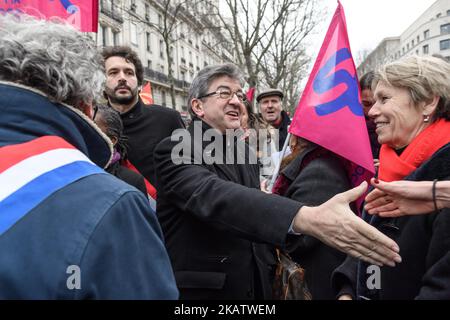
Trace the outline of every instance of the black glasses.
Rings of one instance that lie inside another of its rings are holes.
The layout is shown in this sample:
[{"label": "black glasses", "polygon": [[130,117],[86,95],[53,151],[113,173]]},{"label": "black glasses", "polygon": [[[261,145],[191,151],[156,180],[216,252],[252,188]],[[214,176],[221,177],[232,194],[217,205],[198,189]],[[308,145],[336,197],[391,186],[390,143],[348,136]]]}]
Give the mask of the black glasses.
[{"label": "black glasses", "polygon": [[232,95],[236,95],[240,102],[244,102],[247,100],[246,95],[242,92],[240,91],[234,92],[228,89],[219,89],[219,90],[197,97],[197,99],[201,99],[207,97],[215,95],[220,95],[218,96],[222,99],[230,99],[234,96]]}]

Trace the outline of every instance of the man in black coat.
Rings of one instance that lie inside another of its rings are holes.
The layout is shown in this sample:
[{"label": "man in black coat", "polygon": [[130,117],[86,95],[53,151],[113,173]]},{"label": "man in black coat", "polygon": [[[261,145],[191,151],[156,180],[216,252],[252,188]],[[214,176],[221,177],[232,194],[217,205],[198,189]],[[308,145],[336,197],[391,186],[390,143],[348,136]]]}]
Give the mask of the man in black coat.
[{"label": "man in black coat", "polygon": [[120,112],[124,128],[124,134],[128,139],[127,143],[128,147],[127,153],[129,160],[151,184],[155,185],[155,167],[153,155],[154,149],[161,140],[171,135],[173,131],[180,128],[184,128],[184,124],[179,113],[177,111],[157,105],[146,106],[139,97],[138,92],[139,87],[143,84],[143,66],[138,56],[131,48],[124,46],[116,46],[114,47],[108,47],[103,50],[103,55],[105,62],[106,79],[105,95],[111,107]]},{"label": "man in black coat", "polygon": [[399,258],[396,244],[355,216],[347,204],[356,199],[366,187],[362,186],[339,195],[317,207],[307,207],[293,200],[261,192],[259,188],[258,169],[256,157],[245,142],[233,133],[239,128],[245,95],[242,90],[241,75],[238,68],[231,64],[203,68],[192,83],[188,99],[194,119],[188,130],[179,130],[170,138],[165,139],[155,148],[156,177],[158,193],[157,212],[163,231],[181,299],[246,299],[271,298],[271,268],[274,262],[272,246],[285,247],[288,233],[301,233],[313,235],[324,242],[346,252],[379,264],[387,263],[392,265],[394,260]]}]

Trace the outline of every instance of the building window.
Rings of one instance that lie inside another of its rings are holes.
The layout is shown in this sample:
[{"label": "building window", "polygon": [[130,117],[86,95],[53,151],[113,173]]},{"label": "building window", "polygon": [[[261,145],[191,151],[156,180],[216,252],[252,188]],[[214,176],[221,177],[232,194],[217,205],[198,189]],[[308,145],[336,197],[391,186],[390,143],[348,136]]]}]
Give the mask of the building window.
[{"label": "building window", "polygon": [[407,44],[407,50],[411,49],[410,48],[410,46],[408,42]]},{"label": "building window", "polygon": [[424,33],[424,39],[425,39],[429,38],[430,33],[429,30],[425,30]]},{"label": "building window", "polygon": [[145,4],[145,20],[149,22],[150,22],[150,8],[148,4]]},{"label": "building window", "polygon": [[415,43],[413,39],[412,42],[412,47],[414,47]]},{"label": "building window", "polygon": [[158,14],[158,25],[161,29],[162,28],[163,22],[162,15],[160,14]]},{"label": "building window", "polygon": [[186,77],[185,72],[182,71],[181,74],[181,79],[182,81],[186,81]]},{"label": "building window", "polygon": [[146,35],[146,47],[148,52],[151,52],[151,33],[147,32]]},{"label": "building window", "polygon": [[133,12],[136,12],[136,5],[135,0],[131,0],[130,6],[130,10]]},{"label": "building window", "polygon": [[113,32],[113,44],[114,46],[118,46],[119,44],[119,32]]},{"label": "building window", "polygon": [[445,50],[450,49],[450,39],[448,39],[440,41],[440,50]]},{"label": "building window", "polygon": [[136,24],[132,23],[130,25],[130,39],[131,43],[132,43],[136,45],[138,44],[137,37],[137,28]]},{"label": "building window", "polygon": [[424,45],[423,48],[423,54],[428,54],[429,52],[429,45]]},{"label": "building window", "polygon": [[440,18],[442,14],[440,13],[439,12],[436,16],[436,18]]},{"label": "building window", "polygon": [[162,100],[162,106],[165,107],[166,105],[166,93],[163,89],[161,92]]},{"label": "building window", "polygon": [[417,36],[417,44],[421,43],[420,42],[420,36]]},{"label": "building window", "polygon": [[152,62],[153,61],[149,60],[147,62],[147,67],[150,69],[152,69]]},{"label": "building window", "polygon": [[450,16],[450,10],[447,10],[447,16]]},{"label": "building window", "polygon": [[164,59],[164,41],[162,40],[160,40],[160,58]]},{"label": "building window", "polygon": [[441,35],[448,34],[450,33],[450,23],[446,23],[448,24],[441,25],[440,28]]},{"label": "building window", "polygon": [[101,26],[102,40],[102,44],[103,46],[107,46],[108,45],[107,36],[107,27],[105,26]]}]

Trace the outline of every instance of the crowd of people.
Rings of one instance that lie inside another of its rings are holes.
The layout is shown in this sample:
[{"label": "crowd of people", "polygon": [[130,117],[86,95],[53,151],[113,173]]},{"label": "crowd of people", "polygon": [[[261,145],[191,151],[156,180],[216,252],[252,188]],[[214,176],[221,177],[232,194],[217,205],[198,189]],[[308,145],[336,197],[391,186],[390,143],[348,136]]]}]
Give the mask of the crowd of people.
[{"label": "crowd of people", "polygon": [[[275,87],[263,90],[255,97],[261,114],[254,113],[243,90],[244,80],[240,69],[232,63],[205,67],[194,78],[187,94],[191,121],[187,129],[177,111],[157,105],[145,105],[138,96],[144,79],[143,66],[136,52],[125,46],[106,47],[100,53],[90,38],[61,23],[40,21],[30,17],[2,15],[0,21],[0,157],[0,299],[273,299],[273,282],[277,261],[276,249],[287,253],[305,269],[305,279],[313,299],[450,299],[450,65],[440,58],[411,56],[391,63],[361,78],[361,94],[377,175],[371,182],[362,217],[358,217],[355,201],[367,190],[367,182],[352,189],[346,173],[347,160],[301,137],[293,136],[287,141],[290,118],[282,108],[284,93]],[[280,173],[271,193],[261,190],[260,182],[269,175],[262,170],[274,167],[261,165],[272,152],[280,151],[286,141],[292,152],[282,160]],[[373,286],[368,286],[371,266],[380,268],[380,280]],[[264,129],[265,134],[252,138],[264,140],[254,148],[250,142],[253,135]],[[226,142],[213,149],[207,136]],[[189,138],[174,140],[174,132]],[[227,161],[232,160],[244,154],[244,161]],[[241,132],[229,139],[229,132]],[[253,154],[260,161],[252,163]]]}]

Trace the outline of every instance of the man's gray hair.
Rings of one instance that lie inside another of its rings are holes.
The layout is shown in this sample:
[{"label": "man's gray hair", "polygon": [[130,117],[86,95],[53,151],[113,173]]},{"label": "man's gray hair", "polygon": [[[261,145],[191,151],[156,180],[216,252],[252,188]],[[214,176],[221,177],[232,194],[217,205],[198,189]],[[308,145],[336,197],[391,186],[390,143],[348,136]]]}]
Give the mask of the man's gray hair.
[{"label": "man's gray hair", "polygon": [[105,79],[101,54],[97,50],[94,43],[90,37],[59,21],[48,22],[24,15],[18,17],[8,14],[0,16],[0,80],[9,81],[40,90],[53,102],[65,103],[78,108],[82,102],[89,103],[98,99],[101,95]]},{"label": "man's gray hair", "polygon": [[191,103],[192,99],[197,98],[208,93],[209,86],[214,80],[220,77],[226,76],[239,81],[242,87],[244,82],[243,75],[240,70],[236,65],[229,63],[230,64],[215,65],[206,67],[200,71],[194,79],[189,89],[188,100],[188,108],[192,118],[196,114],[192,111],[192,107]]}]

